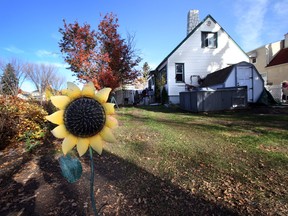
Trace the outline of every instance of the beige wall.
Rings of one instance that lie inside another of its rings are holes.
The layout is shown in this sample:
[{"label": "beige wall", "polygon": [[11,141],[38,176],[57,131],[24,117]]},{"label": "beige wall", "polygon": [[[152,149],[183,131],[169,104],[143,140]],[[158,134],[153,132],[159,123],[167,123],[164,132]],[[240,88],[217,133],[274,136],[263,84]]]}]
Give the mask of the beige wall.
[{"label": "beige wall", "polygon": [[251,51],[247,53],[248,55],[249,56],[255,54],[256,56],[256,61],[257,62],[253,63],[251,58],[250,59],[250,63],[251,63],[255,64],[254,65],[260,73],[264,73],[267,72],[266,67],[268,64],[272,59],[280,50],[283,46],[283,41],[277,41],[277,42],[266,45],[259,48]]},{"label": "beige wall", "polygon": [[267,72],[267,81],[268,83],[272,83],[274,85],[280,85],[285,79],[287,82],[288,78],[288,63],[284,64],[273,66],[266,68]]}]

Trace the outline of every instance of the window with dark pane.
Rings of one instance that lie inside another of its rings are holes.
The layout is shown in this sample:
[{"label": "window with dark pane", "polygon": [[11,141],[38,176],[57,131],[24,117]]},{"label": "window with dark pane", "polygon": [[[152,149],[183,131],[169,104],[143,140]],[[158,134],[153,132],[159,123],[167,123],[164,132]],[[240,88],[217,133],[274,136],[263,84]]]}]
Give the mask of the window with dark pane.
[{"label": "window with dark pane", "polygon": [[217,32],[202,32],[202,48],[208,48],[213,49],[217,48]]},{"label": "window with dark pane", "polygon": [[175,64],[175,68],[176,76],[175,76],[176,78],[176,82],[184,82],[184,63],[177,63]]}]

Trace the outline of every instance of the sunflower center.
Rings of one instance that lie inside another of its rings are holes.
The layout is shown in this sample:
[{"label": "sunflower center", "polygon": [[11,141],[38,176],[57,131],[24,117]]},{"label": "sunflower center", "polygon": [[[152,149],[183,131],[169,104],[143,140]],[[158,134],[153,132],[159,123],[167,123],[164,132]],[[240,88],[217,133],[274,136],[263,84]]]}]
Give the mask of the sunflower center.
[{"label": "sunflower center", "polygon": [[95,135],[102,130],[105,124],[106,117],[104,109],[102,105],[97,101],[91,98],[83,97],[73,101],[69,104],[65,110],[64,117],[64,123],[68,131],[72,134],[79,137],[89,137]]}]

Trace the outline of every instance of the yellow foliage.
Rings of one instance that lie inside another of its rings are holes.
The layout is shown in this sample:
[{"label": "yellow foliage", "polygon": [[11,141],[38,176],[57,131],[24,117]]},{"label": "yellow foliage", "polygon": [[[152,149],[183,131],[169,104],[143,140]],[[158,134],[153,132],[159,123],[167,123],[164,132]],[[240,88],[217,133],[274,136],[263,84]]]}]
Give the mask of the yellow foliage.
[{"label": "yellow foliage", "polygon": [[34,103],[30,101],[26,101],[16,97],[9,96],[1,97],[0,95],[0,107],[1,117],[0,121],[2,121],[2,118],[5,119],[5,127],[0,128],[0,133],[9,135],[8,137],[10,141],[22,139],[29,131],[30,139],[40,139],[44,137],[45,131],[45,124],[46,120],[45,117],[47,113],[43,108],[43,107],[38,104]]}]

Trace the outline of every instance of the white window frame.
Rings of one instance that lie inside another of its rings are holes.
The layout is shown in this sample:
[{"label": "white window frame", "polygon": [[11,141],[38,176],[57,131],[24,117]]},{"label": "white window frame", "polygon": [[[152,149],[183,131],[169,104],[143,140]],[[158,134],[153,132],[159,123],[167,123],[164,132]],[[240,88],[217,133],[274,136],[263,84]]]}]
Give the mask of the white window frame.
[{"label": "white window frame", "polygon": [[[185,71],[184,63],[175,63],[175,82],[178,83],[183,83],[185,82],[185,78],[184,76],[185,72],[184,69]],[[178,81],[178,76],[180,76],[181,74],[182,78],[181,80],[179,79]]]}]

